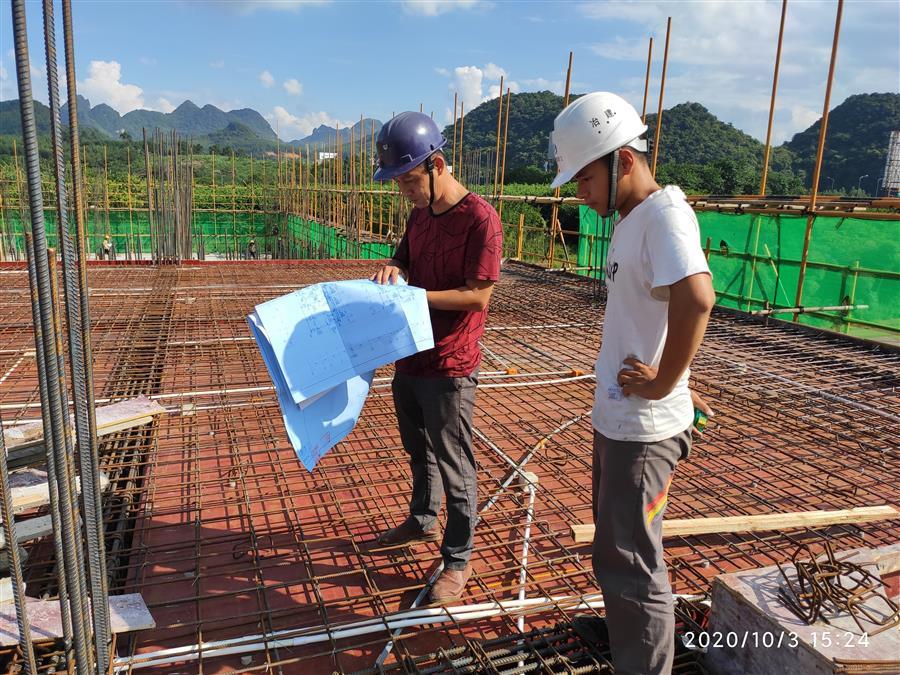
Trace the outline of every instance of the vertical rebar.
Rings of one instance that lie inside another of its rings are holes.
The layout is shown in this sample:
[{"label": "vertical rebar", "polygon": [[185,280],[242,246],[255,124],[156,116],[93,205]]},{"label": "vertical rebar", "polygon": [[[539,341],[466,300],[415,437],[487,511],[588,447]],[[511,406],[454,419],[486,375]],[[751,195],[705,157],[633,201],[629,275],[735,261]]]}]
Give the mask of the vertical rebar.
[{"label": "vertical rebar", "polygon": [[19,649],[24,660],[25,671],[27,675],[38,675],[26,605],[22,564],[13,516],[13,507],[9,483],[9,477],[5,442],[2,430],[2,420],[0,420],[0,508],[2,508],[2,529],[5,539],[17,621]]},{"label": "vertical rebar", "polygon": [[[67,215],[65,171],[59,122],[59,101],[53,0],[44,0],[45,39],[51,120],[57,184],[57,200],[60,240],[63,256],[63,268],[69,354],[75,412],[75,423],[84,509],[84,524],[88,550],[90,586],[93,603],[93,625],[98,668],[104,672],[108,669],[110,635],[104,538],[103,533],[99,462],[97,450],[90,343],[90,329],[86,267],[83,263],[84,251],[80,251],[80,265],[76,261],[76,253]],[[77,116],[75,96],[74,59],[70,60],[71,35],[67,30],[72,23],[64,12],[64,27],[67,62],[73,64],[69,85],[70,98],[70,116]],[[72,141],[77,145],[77,125],[72,125]],[[78,271],[82,272],[83,284],[78,289]],[[108,190],[105,191],[108,228]],[[53,274],[50,281],[55,285],[56,280]],[[104,160],[106,166],[106,151],[104,146]]]},{"label": "vertical rebar", "polygon": [[[60,370],[56,336],[54,332],[49,268],[36,128],[33,105],[24,0],[12,0],[12,11],[19,100],[23,139],[25,149],[32,231],[31,245],[33,281],[36,290],[37,312],[35,327],[35,338],[39,335],[43,343],[45,375],[42,382],[46,389],[49,423],[43,430],[49,456],[52,450],[63,463],[71,445],[67,422],[67,410],[63,406],[64,393],[59,385],[64,376]],[[72,506],[74,500],[65,481],[61,481],[61,514],[64,550],[62,561],[66,566],[66,578],[69,585],[69,594],[74,602],[72,621],[77,662],[90,670],[89,650],[87,644],[85,618],[80,600],[85,596],[81,548],[73,530]],[[48,485],[57,477],[48,470]]]},{"label": "vertical rebar", "polygon": [[50,415],[49,388],[40,313],[40,305],[31,234],[26,230],[23,234],[25,246],[26,266],[28,271],[33,323],[35,336],[35,355],[46,453],[49,503],[54,542],[61,617],[64,636],[64,645],[67,661],[71,663],[75,644],[73,618],[71,614],[69,587],[67,572],[68,567],[64,563],[65,549],[59,491],[56,479],[56,457],[52,447],[53,438],[50,432],[52,425]]}]

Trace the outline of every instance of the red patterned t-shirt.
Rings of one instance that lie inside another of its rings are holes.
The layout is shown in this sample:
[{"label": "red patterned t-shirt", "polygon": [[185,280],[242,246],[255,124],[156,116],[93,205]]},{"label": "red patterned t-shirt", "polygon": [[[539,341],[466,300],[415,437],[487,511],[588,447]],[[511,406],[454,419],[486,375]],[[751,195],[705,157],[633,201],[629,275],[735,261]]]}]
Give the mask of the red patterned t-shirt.
[{"label": "red patterned t-shirt", "polygon": [[[495,281],[499,279],[502,244],[502,229],[495,209],[479,196],[469,193],[448,211],[435,216],[428,208],[412,210],[405,233],[393,258],[407,270],[409,284],[429,290],[447,290],[465,286],[466,279]],[[395,370],[408,375],[430,377],[466,377],[480,365],[481,353],[478,342],[483,333],[487,310],[479,312],[440,310],[431,308],[430,312],[435,346],[431,349],[397,361]]]}]

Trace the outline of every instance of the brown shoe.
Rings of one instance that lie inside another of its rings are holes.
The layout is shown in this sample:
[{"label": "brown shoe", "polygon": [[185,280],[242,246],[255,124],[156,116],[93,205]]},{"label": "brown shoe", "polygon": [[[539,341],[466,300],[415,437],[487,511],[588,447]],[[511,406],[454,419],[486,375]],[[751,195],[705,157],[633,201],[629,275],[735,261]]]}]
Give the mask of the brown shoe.
[{"label": "brown shoe", "polygon": [[439,540],[440,534],[437,527],[424,532],[413,518],[407,518],[403,523],[379,535],[376,541],[380,546],[397,546],[413,542],[433,542]]},{"label": "brown shoe", "polygon": [[458,570],[444,569],[432,588],[430,594],[430,603],[445,603],[457,601],[461,598],[463,592],[472,572],[471,565],[467,565],[463,570]]}]

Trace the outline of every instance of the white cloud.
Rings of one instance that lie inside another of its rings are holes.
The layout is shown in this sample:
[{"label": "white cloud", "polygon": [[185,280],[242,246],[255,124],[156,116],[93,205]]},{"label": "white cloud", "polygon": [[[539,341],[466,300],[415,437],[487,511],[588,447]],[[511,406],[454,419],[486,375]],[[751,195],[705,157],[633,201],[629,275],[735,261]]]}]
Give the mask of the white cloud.
[{"label": "white cloud", "polygon": [[403,0],[401,3],[405,12],[412,14],[417,14],[427,16],[438,16],[458,9],[467,10],[483,4],[480,0]]},{"label": "white cloud", "polygon": [[157,59],[153,57],[141,56],[138,61],[143,65],[152,66],[157,64]]},{"label": "white cloud", "polygon": [[91,100],[92,104],[106,103],[122,114],[144,107],[143,90],[138,85],[121,83],[121,65],[115,61],[103,61],[95,60],[90,63],[88,77],[77,85],[79,93]]},{"label": "white cloud", "polygon": [[0,66],[0,80],[6,80],[8,76],[8,74],[6,69],[1,63]]},{"label": "white cloud", "polygon": [[488,81],[497,82],[501,76],[508,77],[507,71],[494,63],[488,63],[483,69],[476,66],[459,66],[454,69],[452,81],[448,86],[451,92],[456,92],[460,101],[465,103],[466,110],[470,110],[484,102],[496,98],[508,89],[517,94],[520,90],[518,82],[504,79],[504,91],[500,91],[499,83],[487,85],[487,94],[483,90]]},{"label": "white cloud", "polygon": [[303,90],[303,85],[296,79],[292,78],[283,82],[283,88],[288,94],[296,96],[301,94]]},{"label": "white cloud", "polygon": [[[640,103],[644,89],[643,67],[647,57],[647,38],[653,36],[653,57],[648,110],[655,111],[665,42],[667,17],[673,17],[665,95],[665,108],[686,101],[699,101],[721,120],[728,121],[761,141],[765,136],[780,18],[781,2],[708,0],[701,2],[585,2],[577,7],[582,16],[598,22],[598,28],[613,27],[606,38],[590,47],[599,60],[576,69],[582,72],[604,72],[601,60],[630,61],[636,75],[613,81],[597,76],[587,83],[587,89],[613,89],[634,103]],[[820,116],[832,44],[836,6],[833,2],[810,1],[788,5],[773,138],[782,140],[803,129]],[[867,91],[897,90],[900,60],[896,49],[884,51],[884,44],[896,43],[896,29],[900,15],[898,3],[854,2],[845,6],[831,106],[836,106],[850,94]],[[628,39],[614,36],[625,34],[621,22],[633,24],[627,31],[641,36]]]},{"label": "white cloud", "polygon": [[264,115],[266,119],[276,131],[279,137],[284,140],[298,140],[309,135],[317,127],[321,125],[347,127],[353,124],[353,121],[340,120],[323,111],[309,113],[299,116],[294,115],[281,106],[275,106],[271,113]]},{"label": "white cloud", "polygon": [[157,98],[157,109],[164,113],[170,113],[177,108],[167,99],[163,97]]},{"label": "white cloud", "polygon": [[441,67],[437,67],[433,69],[437,74],[445,77],[449,77],[450,75],[450,71],[445,68]]},{"label": "white cloud", "polygon": [[481,69],[476,66],[462,66],[454,68],[454,74],[453,81],[449,86],[450,90],[458,93],[460,102],[465,104],[466,109],[470,110],[477,106],[482,101],[482,89],[483,73]]},{"label": "white cloud", "polygon": [[817,111],[801,105],[797,105],[790,108],[791,121],[793,126],[800,130],[804,130],[813,125],[821,116],[821,110]]},{"label": "white cloud", "polygon": [[489,80],[498,80],[502,77],[507,78],[507,72],[502,68],[493,63],[488,63],[483,70],[484,77]]},{"label": "white cloud", "polygon": [[317,6],[330,4],[332,0],[217,0],[214,4],[231,13],[235,13],[244,15],[254,13],[263,10],[267,10],[297,12],[302,8],[306,6]]},{"label": "white cloud", "polygon": [[209,63],[209,67],[215,69],[220,69],[224,68],[225,64],[225,60],[214,60],[210,62]]},{"label": "white cloud", "polygon": [[504,88],[502,93],[499,84],[491,85],[488,89],[488,93],[484,100],[490,100],[496,98],[502,94],[505,95],[507,89],[513,93],[520,93],[520,87],[518,83],[512,80],[504,82]]},{"label": "white cloud", "polygon": [[264,87],[271,88],[275,84],[275,80],[271,73],[267,70],[263,70],[258,76]]}]

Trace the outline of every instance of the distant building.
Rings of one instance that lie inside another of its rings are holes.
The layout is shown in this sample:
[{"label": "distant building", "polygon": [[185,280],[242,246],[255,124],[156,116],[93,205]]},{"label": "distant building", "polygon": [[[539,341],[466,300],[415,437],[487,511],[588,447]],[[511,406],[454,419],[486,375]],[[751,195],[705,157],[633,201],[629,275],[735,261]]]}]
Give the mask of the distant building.
[{"label": "distant building", "polygon": [[326,160],[334,159],[338,156],[336,152],[329,152],[319,151],[317,154],[317,163],[320,163]]},{"label": "distant building", "polygon": [[875,196],[881,195],[891,197],[896,197],[900,196],[900,130],[894,130],[891,133],[884,172],[884,177],[881,191]]}]

